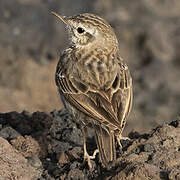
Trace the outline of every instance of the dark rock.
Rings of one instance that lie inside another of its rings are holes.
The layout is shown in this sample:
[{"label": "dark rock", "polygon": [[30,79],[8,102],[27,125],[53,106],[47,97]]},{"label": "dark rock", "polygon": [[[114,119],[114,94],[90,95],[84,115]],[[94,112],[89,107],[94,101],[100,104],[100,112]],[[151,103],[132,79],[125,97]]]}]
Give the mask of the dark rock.
[{"label": "dark rock", "polygon": [[69,162],[69,160],[67,154],[64,152],[59,152],[61,153],[57,153],[57,159],[59,164],[61,165]]},{"label": "dark rock", "polygon": [[78,160],[79,159],[82,157],[83,151],[81,147],[75,147],[71,150],[69,150],[68,154],[69,158]]},{"label": "dark rock", "polygon": [[70,148],[71,150],[73,145],[69,143],[66,142],[53,139],[52,139],[49,146],[49,151],[56,152],[57,153],[65,151],[68,151]]},{"label": "dark rock", "polygon": [[153,152],[155,150],[154,145],[153,143],[147,143],[149,144],[145,144],[144,147],[144,152]]},{"label": "dark rock", "polygon": [[30,164],[32,165],[30,166],[37,168],[38,169],[42,167],[42,163],[38,157],[33,155],[33,156],[27,158],[29,163]]},{"label": "dark rock", "polygon": [[78,127],[77,129],[77,124],[73,121],[72,117],[66,112],[68,111],[63,111],[65,112],[53,112],[55,113],[51,116],[54,116],[54,120],[52,125],[51,128],[50,132],[53,138],[66,142],[68,142],[72,144],[81,145],[82,143],[81,135],[81,131]]},{"label": "dark rock", "polygon": [[176,128],[177,127],[179,126],[179,122],[180,121],[176,120],[171,122],[168,124]]},{"label": "dark rock", "polygon": [[73,169],[69,171],[67,178],[67,180],[72,180],[70,179],[77,180],[85,180],[86,179],[85,176],[81,170],[77,169]]},{"label": "dark rock", "polygon": [[11,140],[17,138],[19,136],[21,136],[17,131],[10,127],[6,127],[1,130],[0,131],[0,137],[7,139],[7,140]]}]

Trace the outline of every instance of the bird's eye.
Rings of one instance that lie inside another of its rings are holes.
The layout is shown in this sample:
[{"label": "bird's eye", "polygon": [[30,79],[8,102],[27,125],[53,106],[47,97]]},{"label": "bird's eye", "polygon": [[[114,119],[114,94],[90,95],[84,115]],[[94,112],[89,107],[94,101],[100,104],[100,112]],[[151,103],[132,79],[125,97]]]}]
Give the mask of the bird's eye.
[{"label": "bird's eye", "polygon": [[85,31],[83,28],[79,27],[78,26],[77,31],[80,35],[81,34]]}]

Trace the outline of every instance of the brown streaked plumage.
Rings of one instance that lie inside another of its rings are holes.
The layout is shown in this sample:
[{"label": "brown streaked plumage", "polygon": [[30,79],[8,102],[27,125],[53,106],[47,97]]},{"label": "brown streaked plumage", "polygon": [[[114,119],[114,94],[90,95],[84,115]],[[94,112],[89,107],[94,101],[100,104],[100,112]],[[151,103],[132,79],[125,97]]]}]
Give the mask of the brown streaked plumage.
[{"label": "brown streaked plumage", "polygon": [[[94,158],[96,153],[99,151],[100,160],[106,168],[110,162],[114,162],[116,159],[116,151],[115,136],[119,144],[122,137],[121,135],[124,128],[127,117],[131,111],[132,101],[132,80],[127,66],[120,56],[119,53],[118,42],[115,33],[109,24],[103,19],[96,15],[87,13],[69,17],[62,17],[53,12],[53,14],[62,20],[66,25],[69,33],[70,45],[62,54],[58,63],[55,76],[56,84],[65,106],[74,116],[77,121],[81,124],[84,142],[84,158],[88,160],[88,163],[91,169],[90,159]],[[93,156],[89,156],[86,150],[86,127],[90,124],[95,129],[96,139],[98,149]]]}]

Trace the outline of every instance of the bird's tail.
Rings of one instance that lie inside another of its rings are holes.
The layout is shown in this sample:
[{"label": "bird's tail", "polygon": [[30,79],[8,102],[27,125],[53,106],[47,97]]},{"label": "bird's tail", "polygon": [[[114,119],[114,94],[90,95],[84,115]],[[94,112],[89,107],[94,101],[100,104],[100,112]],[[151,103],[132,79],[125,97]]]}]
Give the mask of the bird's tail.
[{"label": "bird's tail", "polygon": [[116,153],[115,140],[114,133],[108,128],[105,129],[103,128],[99,125],[95,125],[95,129],[96,141],[99,151],[99,154],[100,160],[104,167],[106,167],[112,162],[116,160]]}]

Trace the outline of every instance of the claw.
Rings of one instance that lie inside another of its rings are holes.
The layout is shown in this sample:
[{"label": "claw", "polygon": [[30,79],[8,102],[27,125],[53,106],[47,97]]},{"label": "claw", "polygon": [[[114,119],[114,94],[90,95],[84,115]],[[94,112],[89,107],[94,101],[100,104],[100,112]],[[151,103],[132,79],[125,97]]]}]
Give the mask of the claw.
[{"label": "claw", "polygon": [[84,150],[84,162],[86,162],[87,160],[89,168],[92,169],[91,159],[95,159],[96,155],[99,151],[98,149],[95,150],[92,156],[90,156],[87,152],[86,147]]},{"label": "claw", "polygon": [[121,136],[120,139],[123,140],[130,140],[128,141],[132,140],[128,137],[125,137]]},{"label": "claw", "polygon": [[92,156],[89,155],[86,148],[86,127],[83,127],[82,130],[83,137],[83,141],[84,155],[84,164],[87,160],[88,164],[88,165],[91,171],[92,169],[93,168],[91,163],[91,159],[95,159],[96,155],[99,151],[97,148],[95,151],[94,151]]},{"label": "claw", "polygon": [[117,135],[119,136],[116,136],[118,144],[122,150],[122,146],[120,140],[129,140],[130,142],[130,138],[128,137],[124,137],[121,135]]}]

